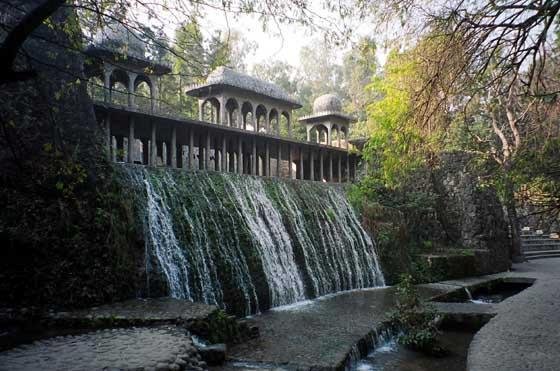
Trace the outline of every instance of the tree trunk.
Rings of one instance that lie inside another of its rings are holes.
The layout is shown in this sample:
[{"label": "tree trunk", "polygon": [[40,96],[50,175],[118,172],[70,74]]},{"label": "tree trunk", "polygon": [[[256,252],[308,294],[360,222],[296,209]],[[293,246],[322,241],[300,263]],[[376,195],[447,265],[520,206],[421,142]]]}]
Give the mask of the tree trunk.
[{"label": "tree trunk", "polygon": [[510,178],[506,174],[505,187],[505,204],[508,216],[508,219],[511,230],[511,236],[510,257],[512,262],[516,263],[525,261],[524,257],[521,251],[521,240],[519,220],[518,220],[515,200],[514,187],[513,183]]}]

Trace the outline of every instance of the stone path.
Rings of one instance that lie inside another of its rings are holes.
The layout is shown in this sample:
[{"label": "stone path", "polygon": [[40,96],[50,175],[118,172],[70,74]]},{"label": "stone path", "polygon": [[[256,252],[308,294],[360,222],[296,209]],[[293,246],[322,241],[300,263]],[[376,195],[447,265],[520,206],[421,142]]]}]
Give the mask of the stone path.
[{"label": "stone path", "polygon": [[467,369],[470,371],[525,370],[551,371],[560,369],[560,259],[556,258],[537,260],[522,264],[514,265],[514,270],[509,276],[531,277],[536,279],[535,283],[526,290],[495,305],[496,316],[476,334],[469,350]]},{"label": "stone path", "polygon": [[147,299],[133,299],[121,302],[70,312],[60,312],[52,314],[49,318],[54,321],[65,321],[90,322],[94,321],[103,322],[110,322],[114,324],[130,324],[134,325],[143,324],[174,323],[198,319],[203,319],[209,316],[213,312],[217,310],[216,306],[184,300],[171,298],[151,298]]},{"label": "stone path", "polygon": [[32,344],[20,346],[11,350],[0,353],[0,370],[5,371],[34,370],[56,371],[63,370],[102,370],[106,369],[133,370],[190,370],[205,367],[205,363],[199,363],[197,358],[196,351],[185,330],[174,326],[163,326],[150,328],[109,329],[78,335],[61,336],[33,342]]},{"label": "stone path", "polygon": [[[344,369],[346,360],[354,345],[369,334],[385,320],[387,313],[393,306],[394,288],[379,288],[367,290],[345,292],[325,297],[312,301],[269,311],[251,319],[251,323],[259,327],[261,337],[233,347],[228,353],[228,358],[237,362],[262,363],[267,365],[263,369],[274,369],[273,365],[286,369]],[[431,296],[442,291],[430,287],[421,290],[424,297]]]}]

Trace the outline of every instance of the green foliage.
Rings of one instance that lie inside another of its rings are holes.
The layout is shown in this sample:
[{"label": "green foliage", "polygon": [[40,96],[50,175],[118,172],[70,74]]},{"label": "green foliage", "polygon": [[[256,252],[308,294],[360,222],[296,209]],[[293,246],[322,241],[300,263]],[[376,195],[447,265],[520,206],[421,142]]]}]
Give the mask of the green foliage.
[{"label": "green foliage", "polygon": [[403,275],[399,283],[396,288],[396,309],[390,314],[390,321],[398,330],[402,331],[398,336],[397,340],[400,344],[417,351],[439,356],[445,355],[446,352],[439,344],[438,338],[439,332],[436,324],[438,315],[434,308],[422,302],[411,275]]},{"label": "green foliage", "polygon": [[366,88],[382,98],[373,102],[368,107],[368,113],[372,126],[369,140],[364,149],[364,157],[373,164],[379,180],[388,185],[395,186],[399,184],[407,173],[416,168],[423,162],[423,157],[416,152],[422,140],[420,130],[411,123],[410,115],[413,108],[411,100],[411,92],[414,79],[418,72],[415,63],[405,54],[398,54],[393,52],[388,59],[383,76],[376,76]]}]

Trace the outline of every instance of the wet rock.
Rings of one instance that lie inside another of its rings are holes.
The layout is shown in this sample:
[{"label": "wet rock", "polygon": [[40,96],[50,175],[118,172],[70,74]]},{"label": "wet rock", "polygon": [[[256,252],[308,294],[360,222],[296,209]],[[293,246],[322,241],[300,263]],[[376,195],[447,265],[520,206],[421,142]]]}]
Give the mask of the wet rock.
[{"label": "wet rock", "polygon": [[223,364],[225,360],[227,349],[226,345],[222,343],[218,344],[215,344],[203,347],[201,347],[198,349],[200,356],[208,365],[213,366]]}]

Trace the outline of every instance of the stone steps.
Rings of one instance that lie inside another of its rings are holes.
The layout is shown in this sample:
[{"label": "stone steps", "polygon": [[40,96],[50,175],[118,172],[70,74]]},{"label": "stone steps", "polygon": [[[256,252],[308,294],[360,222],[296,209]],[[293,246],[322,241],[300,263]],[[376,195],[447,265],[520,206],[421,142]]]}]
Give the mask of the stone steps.
[{"label": "stone steps", "polygon": [[524,254],[526,259],[531,260],[549,258],[560,257],[560,250],[542,250],[540,251],[535,251],[525,252]]}]

